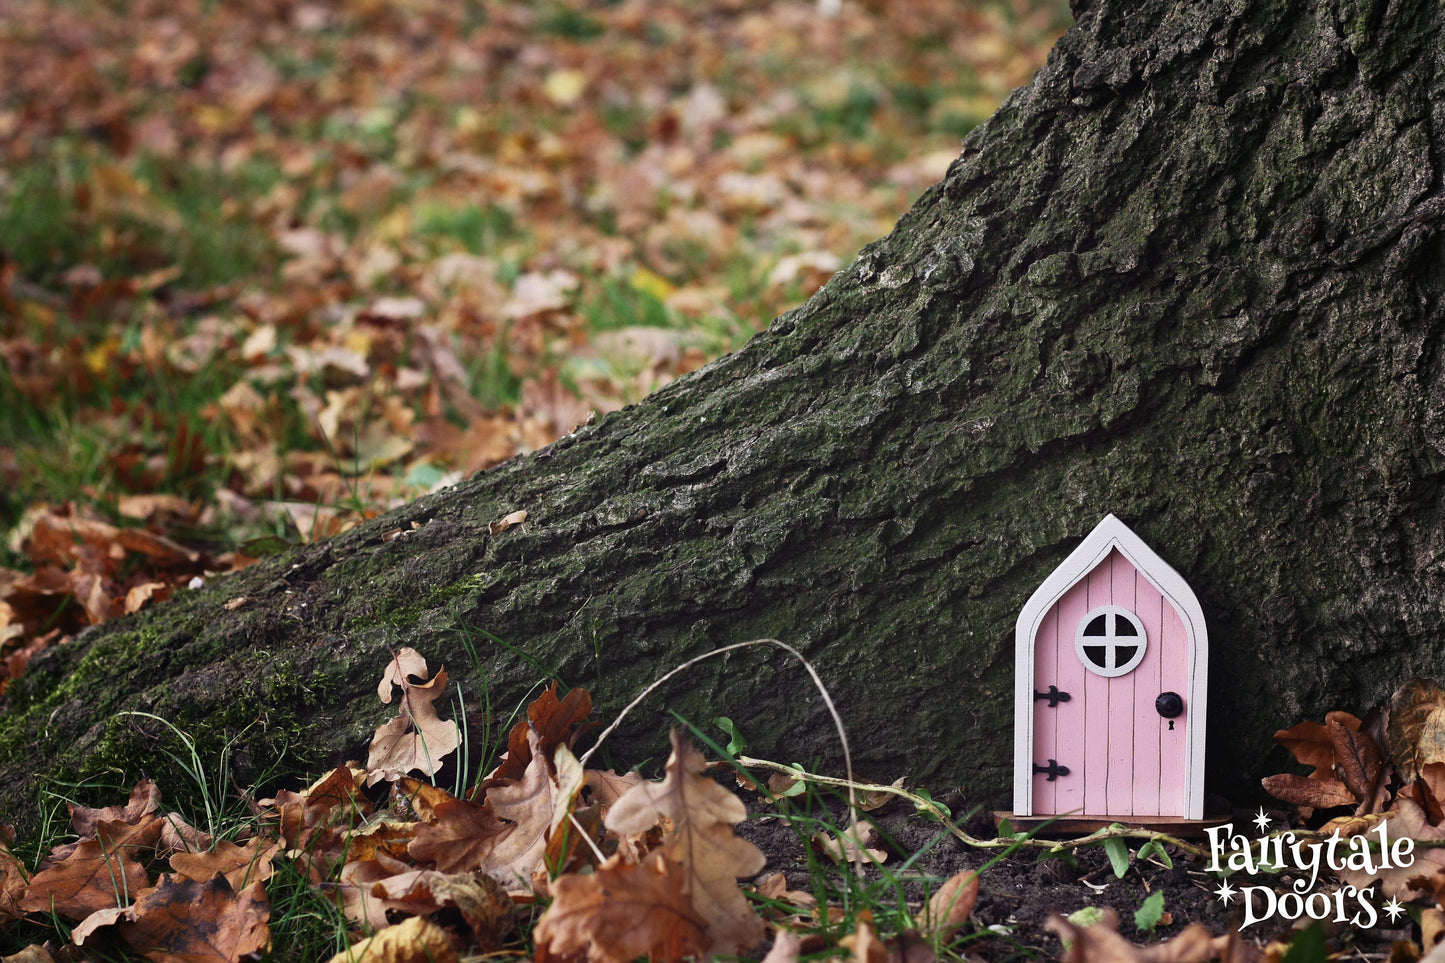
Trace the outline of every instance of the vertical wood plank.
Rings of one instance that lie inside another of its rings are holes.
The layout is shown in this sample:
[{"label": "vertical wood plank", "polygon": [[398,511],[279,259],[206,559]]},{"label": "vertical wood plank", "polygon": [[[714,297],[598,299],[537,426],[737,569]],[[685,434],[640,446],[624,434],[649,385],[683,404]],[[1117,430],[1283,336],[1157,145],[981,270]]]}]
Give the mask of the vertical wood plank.
[{"label": "vertical wood plank", "polygon": [[[1059,621],[1057,605],[1050,609],[1041,622],[1035,642],[1035,671],[1034,690],[1047,693],[1050,685],[1058,686],[1061,691],[1067,691],[1060,681],[1059,672],[1058,625]],[[1049,708],[1047,700],[1036,700],[1033,704],[1034,727],[1033,760],[1046,765],[1049,758],[1059,758],[1059,748],[1057,743],[1059,708]],[[1058,780],[1050,782],[1043,776],[1034,776],[1033,805],[1035,814],[1055,814],[1059,812],[1057,798]]]},{"label": "vertical wood plank", "polygon": [[[1133,788],[1136,777],[1134,766],[1134,737],[1136,722],[1136,670],[1108,680],[1108,768],[1105,813],[1111,815],[1133,815]],[[1137,570],[1116,550],[1111,552],[1103,564],[1110,568],[1110,603],[1135,613]]]},{"label": "vertical wood plank", "polygon": [[1155,699],[1164,689],[1161,685],[1161,673],[1166,643],[1162,636],[1164,600],[1159,591],[1141,574],[1136,580],[1136,612],[1144,626],[1149,643],[1144,660],[1135,671],[1135,729],[1133,815],[1165,815],[1160,804],[1161,731],[1168,725],[1159,716],[1154,706]]},{"label": "vertical wood plank", "polygon": [[[1084,810],[1087,815],[1105,815],[1109,814],[1107,793],[1109,774],[1109,702],[1110,680],[1091,671],[1085,671],[1085,747]],[[1087,610],[1109,604],[1112,596],[1112,568],[1106,560],[1091,571],[1085,580],[1088,587]],[[1071,643],[1075,630],[1070,629]]]},{"label": "vertical wood plank", "polygon": [[1160,814],[1187,816],[1189,721],[1192,708],[1190,704],[1190,668],[1192,657],[1188,637],[1181,617],[1169,601],[1165,600],[1162,606],[1162,620],[1163,656],[1161,670],[1161,691],[1177,692],[1185,701],[1183,714],[1174,720],[1174,729],[1169,731],[1168,720],[1161,720]]},{"label": "vertical wood plank", "polygon": [[[1088,674],[1075,654],[1074,635],[1076,627],[1087,611],[1087,584],[1081,581],[1064,594],[1057,606],[1056,635],[1054,640],[1060,689],[1071,694],[1070,702],[1061,703],[1056,712],[1057,735],[1056,740],[1058,763],[1070,767],[1070,774],[1055,781],[1055,808],[1051,814],[1082,813],[1085,805],[1084,781],[1086,772],[1085,741],[1086,690],[1084,677]],[[1048,755],[1037,760],[1047,765]]]}]

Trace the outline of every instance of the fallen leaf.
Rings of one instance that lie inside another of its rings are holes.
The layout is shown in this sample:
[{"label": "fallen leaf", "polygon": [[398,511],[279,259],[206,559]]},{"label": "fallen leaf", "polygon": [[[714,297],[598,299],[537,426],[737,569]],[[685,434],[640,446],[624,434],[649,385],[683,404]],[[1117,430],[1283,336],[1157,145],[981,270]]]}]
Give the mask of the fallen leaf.
[{"label": "fallen leaf", "polygon": [[802,939],[795,931],[784,929],[777,929],[773,944],[760,963],[799,963],[802,949]]},{"label": "fallen leaf", "polygon": [[68,803],[72,826],[78,836],[84,838],[95,836],[101,822],[121,822],[135,824],[158,808],[161,797],[160,789],[150,779],[143,779],[132,789],[127,804],[96,808],[90,808]]},{"label": "fallen leaf", "polygon": [[394,780],[411,771],[418,771],[428,776],[434,775],[443,758],[460,746],[460,729],[454,720],[441,720],[433,703],[446,691],[448,681],[445,669],[440,669],[434,678],[424,684],[412,683],[408,678],[414,675],[425,676],[426,664],[413,650],[404,649],[389,664],[379,689],[383,702],[390,703],[392,686],[400,687],[403,692],[399,715],[377,729],[369,750],[366,782],[368,786],[383,780]]},{"label": "fallen leaf", "polygon": [[387,927],[374,935],[333,956],[327,963],[458,963],[458,954],[446,932],[424,917],[412,917],[399,924]]},{"label": "fallen leaf", "polygon": [[141,824],[102,821],[96,828],[99,838],[82,841],[67,850],[63,857],[34,875],[18,907],[24,912],[53,913],[80,921],[94,912],[124,905],[150,885],[149,877],[135,850],[153,844],[160,834],[162,820],[152,815]]},{"label": "fallen leaf", "polygon": [[237,894],[222,876],[203,882],[163,874],[155,888],[141,895],[134,907],[135,919],[119,924],[119,932],[134,949],[157,963],[227,963],[270,948],[269,920],[270,908],[265,891],[259,880]]},{"label": "fallen leaf", "polygon": [[618,856],[611,857],[592,874],[563,876],[552,883],[553,901],[532,931],[538,946],[558,956],[585,957],[592,963],[628,963],[644,955],[656,963],[669,963],[691,956],[709,957],[708,925],[685,894],[687,882],[683,869],[662,855],[640,865],[624,864]]},{"label": "fallen leaf", "polygon": [[[540,866],[548,831],[554,824],[559,788],[540,749],[540,737],[529,732],[532,758],[521,780],[487,788],[486,799],[499,817],[511,824],[511,831],[500,838],[484,859],[481,868],[509,886],[520,884],[525,888],[533,872]],[[580,786],[574,784],[571,790],[573,795]]]},{"label": "fallen leaf", "polygon": [[432,863],[442,872],[454,873],[481,868],[496,845],[516,828],[513,824],[503,822],[489,802],[479,803],[467,800],[451,799],[433,806],[434,822],[418,825],[415,837],[408,846],[409,853],[415,859]]},{"label": "fallen leaf", "polygon": [[612,805],[634,787],[645,782],[638,773],[631,771],[620,775],[610,770],[599,770],[587,769],[585,773],[585,785],[590,791],[592,800],[607,808]]},{"label": "fallen leaf", "polygon": [[528,510],[519,510],[510,513],[497,521],[490,523],[489,530],[492,535],[499,535],[514,526],[519,525],[526,521],[528,514]]},{"label": "fallen leaf", "polygon": [[879,938],[873,926],[871,913],[864,911],[857,920],[854,931],[839,940],[839,946],[848,951],[850,959],[856,963],[888,963],[888,950]]},{"label": "fallen leaf", "polygon": [[946,941],[968,920],[977,901],[979,888],[978,873],[973,870],[963,870],[946,881],[930,898],[925,911],[923,925],[925,930]]},{"label": "fallen leaf", "polygon": [[448,907],[458,910],[472,930],[475,938],[493,948],[499,946],[502,939],[515,925],[512,900],[500,884],[486,873],[447,874],[432,870],[408,870],[374,882],[370,889],[370,895],[381,902],[385,907],[415,915],[427,915]]},{"label": "fallen leaf", "polygon": [[557,695],[558,682],[554,679],[549,687],[528,705],[527,719],[517,723],[509,732],[507,751],[495,769],[488,776],[485,783],[522,778],[532,758],[532,733],[537,736],[542,754],[550,758],[555,747],[565,744],[570,746],[592,708],[592,697],[586,689],[573,688],[560,700]]},{"label": "fallen leaf", "polygon": [[1117,914],[1111,909],[1104,909],[1103,921],[1089,926],[1079,926],[1056,914],[1045,923],[1045,927],[1060,937],[1066,947],[1062,963],[1205,963],[1218,955],[1228,944],[1229,936],[1214,938],[1202,924],[1192,924],[1173,939],[1141,947],[1132,944],[1117,932]]},{"label": "fallen leaf", "polygon": [[1357,728],[1352,729],[1337,719],[1329,719],[1327,726],[1341,780],[1359,802],[1359,813],[1378,811],[1388,800],[1388,788],[1381,785],[1384,762],[1378,746],[1369,734]]},{"label": "fallen leaf", "polygon": [[1280,774],[1263,778],[1262,785],[1266,791],[1277,798],[1293,804],[1321,809],[1357,804],[1357,798],[1342,781],[1335,779],[1319,779],[1289,774]]},{"label": "fallen leaf", "polygon": [[887,852],[872,845],[877,842],[877,831],[869,821],[859,820],[855,829],[842,833],[837,838],[825,832],[816,833],[811,840],[814,846],[836,863],[854,862],[864,856],[863,862],[883,863],[889,857]]},{"label": "fallen leaf", "polygon": [[1392,695],[1389,705],[1389,720],[1387,729],[1391,758],[1396,771],[1405,782],[1415,780],[1424,766],[1437,762],[1445,762],[1445,690],[1432,681],[1416,677],[1407,681]]},{"label": "fallen leaf", "polygon": [[[1413,859],[1407,866],[1397,866],[1393,863],[1373,874],[1363,870],[1339,869],[1337,873],[1341,880],[1362,889],[1378,879],[1383,895],[1408,901],[1431,891],[1433,885],[1420,885],[1417,880],[1428,880],[1445,872],[1445,849],[1416,846]],[[1394,810],[1384,815],[1385,831],[1393,841],[1408,838],[1418,841],[1433,841],[1445,839],[1445,826],[1431,826],[1422,807],[1410,798],[1397,798]]]},{"label": "fallen leaf", "polygon": [[169,858],[170,865],[178,877],[205,882],[218,875],[224,876],[233,891],[240,892],[253,882],[265,882],[272,874],[272,860],[279,847],[277,843],[264,841],[261,837],[253,837],[243,847],[226,840],[219,841],[211,851],[196,853],[176,853]]},{"label": "fallen leaf", "polygon": [[666,765],[666,776],[661,783],[643,783],[630,791],[613,805],[605,823],[612,832],[627,835],[645,833],[665,817],[672,824],[662,848],[647,859],[666,858],[678,864],[684,875],[684,891],[706,923],[712,953],[732,954],[755,946],[763,937],[764,927],[736,883],[737,879],[754,875],[764,867],[765,857],[754,845],[733,835],[731,826],[747,818],[743,802],[721,786],[701,775],[705,767],[704,757],[674,730],[672,734],[672,753]]}]

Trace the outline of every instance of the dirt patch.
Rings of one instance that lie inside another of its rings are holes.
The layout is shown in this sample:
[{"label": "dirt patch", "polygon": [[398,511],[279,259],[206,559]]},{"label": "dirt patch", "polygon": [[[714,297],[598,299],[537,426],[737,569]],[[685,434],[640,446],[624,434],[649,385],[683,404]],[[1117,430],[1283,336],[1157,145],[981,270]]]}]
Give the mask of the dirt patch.
[{"label": "dirt patch", "polygon": [[[967,846],[936,825],[895,804],[872,816],[890,855],[884,863],[898,883],[888,882],[879,870],[869,869],[870,883],[899,893],[915,913],[938,883],[965,869],[983,869],[967,954],[970,960],[1060,959],[1063,944],[1043,926],[1053,913],[1069,914],[1086,907],[1112,908],[1118,916],[1120,934],[1139,944],[1169,939],[1192,923],[1200,923],[1216,936],[1238,929],[1244,918],[1237,898],[1227,905],[1215,895],[1221,880],[1205,872],[1205,862],[1169,847],[1173,867],[1134,860],[1124,878],[1117,878],[1101,846],[1078,849],[1073,863],[1057,858],[1039,861],[1038,850],[1022,850],[998,860],[997,852]],[[783,871],[791,889],[811,889],[806,839],[811,835],[808,812],[792,825],[769,807],[758,807],[749,821],[737,827],[737,833],[759,846],[769,858],[764,875]],[[1393,941],[1414,939],[1407,917],[1395,928],[1382,916],[1379,926],[1368,930],[1325,924],[1330,951],[1346,951],[1359,958],[1387,958]],[[1257,946],[1291,938],[1292,922],[1272,918],[1247,927],[1244,936]],[[1149,894],[1163,890],[1165,919],[1152,934],[1137,929],[1134,915]],[[1232,886],[1283,885],[1281,877],[1248,877],[1238,873],[1230,878]],[[990,820],[973,819],[964,827],[977,838],[993,838],[997,833]],[[842,824],[842,810],[814,814],[818,823]],[[843,870],[835,870],[827,878],[841,887]],[[1235,825],[1247,825],[1250,814],[1240,813]],[[896,906],[898,896],[883,898]]]}]

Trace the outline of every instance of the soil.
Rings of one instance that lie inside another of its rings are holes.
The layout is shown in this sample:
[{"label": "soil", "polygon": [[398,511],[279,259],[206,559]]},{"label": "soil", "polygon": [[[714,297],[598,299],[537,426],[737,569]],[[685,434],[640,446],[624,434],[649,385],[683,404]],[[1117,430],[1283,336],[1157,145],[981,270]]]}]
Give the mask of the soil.
[{"label": "soil", "polygon": [[[1117,914],[1119,933],[1138,944],[1170,939],[1192,923],[1200,923],[1216,936],[1238,929],[1244,918],[1238,898],[1226,906],[1215,893],[1221,881],[1203,870],[1206,862],[1168,846],[1173,868],[1134,858],[1124,878],[1117,878],[1101,845],[1078,849],[1073,863],[1056,857],[1040,861],[1037,848],[996,859],[998,851],[971,847],[911,811],[911,807],[896,802],[870,816],[890,854],[884,864],[903,884],[904,897],[915,914],[938,884],[964,869],[982,870],[978,900],[971,917],[973,932],[962,934],[969,944],[961,949],[973,962],[1062,958],[1063,944],[1043,925],[1055,913],[1066,915],[1087,907],[1110,908]],[[782,871],[791,889],[809,891],[812,887],[804,841],[822,824],[843,825],[843,809],[817,814],[818,823],[809,823],[807,814],[791,823],[765,802],[736,831],[762,849],[769,861],[762,877]],[[1408,917],[1393,925],[1383,914],[1375,927],[1367,930],[1324,922],[1328,950],[1347,953],[1354,959],[1388,959],[1393,941],[1417,939]],[[1277,917],[1250,925],[1242,935],[1257,947],[1291,939],[1294,923]],[[1163,889],[1166,917],[1152,935],[1136,928],[1135,913],[1150,893]],[[1232,886],[1271,885],[1282,890],[1289,877],[1248,877],[1241,872],[1230,877]],[[998,833],[990,818],[973,817],[963,827],[976,838],[993,839]],[[1234,825],[1248,827],[1252,813],[1237,812]],[[869,880],[884,886],[882,871],[870,867]],[[886,889],[882,900],[896,905],[897,897]],[[843,869],[829,877],[841,887]],[[811,860],[828,862],[826,857],[814,854]]]}]

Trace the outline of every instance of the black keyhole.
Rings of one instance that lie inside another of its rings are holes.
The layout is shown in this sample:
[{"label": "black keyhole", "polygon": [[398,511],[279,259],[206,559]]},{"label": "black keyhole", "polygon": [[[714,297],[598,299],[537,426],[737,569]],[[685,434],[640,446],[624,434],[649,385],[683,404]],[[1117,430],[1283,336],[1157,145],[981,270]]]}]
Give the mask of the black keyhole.
[{"label": "black keyhole", "polygon": [[1168,729],[1172,732],[1175,728],[1174,720],[1169,721]]}]

